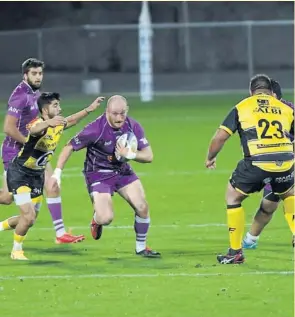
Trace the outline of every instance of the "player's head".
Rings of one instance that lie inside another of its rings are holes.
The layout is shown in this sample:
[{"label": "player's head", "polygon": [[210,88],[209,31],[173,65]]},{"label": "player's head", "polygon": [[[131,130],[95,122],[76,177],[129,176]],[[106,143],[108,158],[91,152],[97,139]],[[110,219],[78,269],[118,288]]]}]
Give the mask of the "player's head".
[{"label": "player's head", "polygon": [[35,90],[39,89],[42,83],[43,77],[43,70],[45,66],[44,62],[34,58],[30,58],[23,62],[22,67],[23,79],[30,85],[33,90]]},{"label": "player's head", "polygon": [[114,95],[109,98],[107,102],[106,112],[106,116],[109,123],[113,128],[117,128],[118,129],[122,127],[125,122],[128,112],[129,107],[128,106],[127,99],[120,95]]},{"label": "player's head", "polygon": [[45,92],[40,95],[40,96],[37,101],[39,110],[42,116],[50,119],[60,114],[61,113],[60,100],[60,94],[55,92]]},{"label": "player's head", "polygon": [[272,91],[271,80],[267,75],[263,74],[258,74],[251,78],[250,83],[249,89],[250,91],[250,95],[253,95],[261,93],[270,94],[272,94]]},{"label": "player's head", "polygon": [[273,96],[279,100],[283,99],[282,98],[282,94],[281,87],[278,81],[277,81],[273,79],[271,79],[271,83]]}]

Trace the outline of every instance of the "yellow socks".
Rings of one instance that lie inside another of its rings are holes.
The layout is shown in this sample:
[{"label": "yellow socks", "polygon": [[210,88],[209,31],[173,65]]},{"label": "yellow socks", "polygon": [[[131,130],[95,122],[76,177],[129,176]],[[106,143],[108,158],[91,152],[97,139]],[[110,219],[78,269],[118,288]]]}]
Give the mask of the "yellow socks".
[{"label": "yellow socks", "polygon": [[230,244],[230,248],[234,250],[237,250],[242,248],[242,242],[244,230],[245,223],[245,219],[244,210],[240,203],[237,205],[228,205],[227,208],[227,216],[229,232]]},{"label": "yellow socks", "polygon": [[22,245],[24,240],[26,236],[27,235],[23,236],[19,235],[14,232],[14,238],[13,251],[21,251],[22,249]]},{"label": "yellow socks", "polygon": [[8,219],[5,220],[1,222],[0,223],[0,231],[10,230],[13,229],[9,226]]},{"label": "yellow socks", "polygon": [[285,198],[283,202],[284,204],[284,214],[291,231],[294,236],[295,234],[295,228],[294,217],[295,209],[294,205],[295,201],[295,197],[294,196],[290,196],[286,198]]}]

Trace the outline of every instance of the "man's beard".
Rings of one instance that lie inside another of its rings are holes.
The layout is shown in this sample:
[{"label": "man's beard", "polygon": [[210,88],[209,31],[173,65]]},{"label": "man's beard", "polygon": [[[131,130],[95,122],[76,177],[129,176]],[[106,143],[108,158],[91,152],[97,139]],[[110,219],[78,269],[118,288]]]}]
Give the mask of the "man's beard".
[{"label": "man's beard", "polygon": [[42,83],[38,84],[39,85],[35,85],[30,81],[28,80],[27,82],[34,92],[35,91],[39,89],[40,89]]}]

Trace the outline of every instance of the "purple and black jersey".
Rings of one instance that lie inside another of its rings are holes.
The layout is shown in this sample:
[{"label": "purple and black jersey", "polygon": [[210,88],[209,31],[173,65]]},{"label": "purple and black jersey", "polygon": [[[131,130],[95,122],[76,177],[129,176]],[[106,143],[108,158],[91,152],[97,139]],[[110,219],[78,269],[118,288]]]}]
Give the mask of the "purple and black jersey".
[{"label": "purple and black jersey", "polygon": [[74,151],[79,151],[80,149],[87,148],[86,159],[84,165],[84,172],[91,172],[101,170],[118,170],[124,168],[128,168],[128,164],[126,163],[119,162],[114,155],[117,139],[123,134],[129,131],[134,133],[138,141],[138,151],[150,145],[145,137],[144,131],[140,124],[131,118],[127,117],[123,126],[119,129],[115,129],[110,126],[106,118],[106,114],[104,114],[89,124],[79,133],[73,138],[70,141]]},{"label": "purple and black jersey", "polygon": [[[26,127],[30,122],[38,116],[39,110],[38,112],[37,100],[40,95],[39,91],[33,91],[32,89],[26,82],[22,81],[15,89],[12,93],[9,99],[8,104],[7,114],[13,116],[17,118],[17,128],[24,136],[28,136],[28,131]],[[10,137],[11,136],[6,136],[2,144],[2,158],[6,169],[9,162],[16,156],[23,145]]]}]

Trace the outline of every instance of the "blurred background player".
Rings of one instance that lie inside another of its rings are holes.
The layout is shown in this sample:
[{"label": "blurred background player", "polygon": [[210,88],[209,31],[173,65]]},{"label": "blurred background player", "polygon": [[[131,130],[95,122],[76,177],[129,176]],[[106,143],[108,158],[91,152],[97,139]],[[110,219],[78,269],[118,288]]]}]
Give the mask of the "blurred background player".
[{"label": "blurred background player", "polygon": [[210,143],[206,164],[206,168],[215,168],[217,156],[224,144],[232,134],[238,131],[240,136],[244,154],[244,159],[239,162],[229,181],[226,195],[228,224],[230,241],[230,247],[226,255],[217,255],[217,261],[222,264],[239,264],[244,262],[244,256],[242,250],[242,242],[245,223],[244,210],[241,203],[250,194],[262,190],[266,184],[270,184],[274,193],[280,196],[284,203],[284,211],[294,220],[294,161],[293,144],[285,131],[289,133],[294,129],[294,111],[288,106],[272,96],[272,87],[270,78],[265,75],[255,75],[250,82],[250,92],[251,96],[243,100],[232,109],[218,130]]},{"label": "blurred background player", "polygon": [[[58,144],[64,129],[68,128],[75,125],[90,112],[95,110],[104,98],[99,97],[87,108],[66,118],[61,117],[60,96],[58,93],[42,93],[38,99],[38,108],[41,114],[41,118],[36,118],[27,125],[29,134],[22,148],[17,155],[8,166],[7,173],[7,182],[9,191],[13,194],[15,203],[20,209],[20,216],[13,217],[6,220],[10,228],[15,228],[13,249],[11,253],[11,258],[17,260],[27,260],[22,249],[22,244],[29,229],[34,223],[41,207],[45,177],[45,170],[46,166],[51,159]],[[84,239],[78,239],[74,242],[79,242]]]},{"label": "blurred background player", "polygon": [[[263,198],[261,201],[260,206],[254,217],[250,230],[246,234],[243,240],[243,248],[248,249],[256,249],[259,236],[265,227],[270,221],[272,218],[273,214],[277,209],[279,205],[280,200],[279,196],[273,193],[270,184],[267,184],[264,188],[263,194]],[[282,102],[290,107],[294,110],[294,106],[292,102],[282,99],[283,95],[282,94],[281,87],[278,81],[271,79],[272,88],[273,96]],[[293,235],[293,247],[294,245],[294,226],[292,218],[289,213],[284,213],[285,217]],[[291,131],[290,137],[291,141],[294,141],[294,131]]]},{"label": "blurred background player", "polygon": [[[3,188],[0,197],[2,203],[7,204],[11,204],[12,200],[12,196],[8,193],[7,188],[6,172],[9,164],[18,153],[25,143],[28,132],[26,126],[34,119],[38,116],[38,111],[37,100],[40,95],[39,90],[41,86],[43,78],[44,62],[33,58],[28,58],[22,65],[23,81],[15,88],[10,97],[8,103],[8,108],[4,123],[4,131],[6,135],[2,145],[2,158],[4,167]],[[84,240],[84,235],[79,235],[76,236],[66,233],[62,216],[61,196],[57,196],[57,192],[51,191],[47,186],[47,179],[51,176],[53,171],[50,163],[46,167],[45,178],[45,187],[47,199],[46,199],[56,233],[56,243],[60,244],[65,243],[74,243],[78,241]],[[9,229],[15,227],[17,219],[11,218],[9,224],[6,222],[0,223],[0,231]]]},{"label": "blurred background player", "polygon": [[[105,113],[87,126],[80,132],[65,146],[60,155],[54,175],[58,175],[58,182],[53,178],[50,180],[53,188],[59,183],[62,170],[73,151],[78,151],[87,147],[86,159],[84,165],[84,173],[88,191],[92,201],[94,210],[94,214],[91,225],[91,232],[94,239],[97,240],[101,237],[103,225],[107,225],[112,222],[114,215],[112,203],[112,197],[115,191],[132,207],[135,213],[135,218],[134,227],[136,235],[136,246],[135,250],[136,254],[146,257],[159,257],[160,253],[152,250],[146,246],[146,242],[150,221],[149,207],[145,198],[145,193],[141,182],[128,163],[116,160],[118,156],[141,163],[151,163],[153,159],[153,153],[150,145],[145,137],[143,129],[139,123],[127,116],[128,112],[128,106],[127,101],[123,96],[116,95],[109,98]],[[136,152],[131,152],[125,147],[118,145],[117,140],[119,137],[128,132],[133,132],[138,141],[138,147]]]}]

